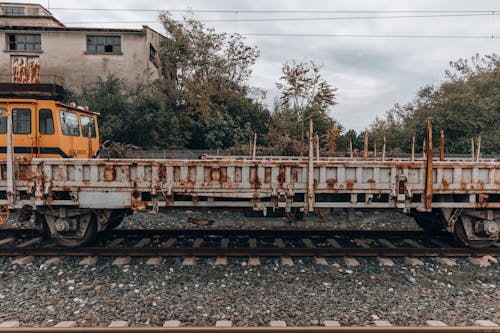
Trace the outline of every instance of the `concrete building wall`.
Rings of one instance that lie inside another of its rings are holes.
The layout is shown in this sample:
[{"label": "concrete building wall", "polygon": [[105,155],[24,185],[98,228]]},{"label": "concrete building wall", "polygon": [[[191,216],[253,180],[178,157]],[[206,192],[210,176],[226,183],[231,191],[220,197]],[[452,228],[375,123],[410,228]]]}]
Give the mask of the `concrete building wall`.
[{"label": "concrete building wall", "polygon": [[[5,30],[0,33],[0,45],[4,45],[4,50],[0,54],[0,73],[12,73],[11,58],[18,56],[38,56],[42,80],[48,76],[55,75],[63,78],[65,88],[75,92],[80,92],[82,87],[96,81],[99,76],[104,77],[111,73],[123,79],[129,87],[134,87],[139,83],[145,83],[157,79],[162,75],[157,61],[150,60],[150,44],[158,51],[161,35],[146,27],[142,30],[134,31],[79,31],[62,29],[54,30],[42,30],[36,29],[24,30]],[[87,52],[87,44],[86,39],[88,35],[121,36],[121,53],[97,53]],[[41,34],[41,51],[15,51],[7,49],[6,35],[12,33]]]},{"label": "concrete building wall", "polygon": [[[19,82],[23,83],[55,83],[50,81],[55,75],[63,79],[65,89],[77,93],[81,92],[82,88],[102,77],[112,74],[122,79],[129,88],[135,88],[137,84],[150,82],[163,76],[159,65],[158,56],[160,43],[167,38],[146,26],[139,29],[71,28],[65,26],[50,14],[46,9],[39,5],[30,5],[33,7],[25,9],[26,15],[8,16],[0,15],[0,79],[3,83],[13,79],[14,71],[13,66],[14,60],[25,58],[24,63],[36,63],[39,68],[41,82]],[[121,40],[121,52],[87,52],[87,39],[88,35],[97,36],[119,36]],[[39,34],[41,38],[41,51],[12,50],[7,36],[11,34]],[[151,46],[156,52],[156,58],[151,60]],[[22,5],[9,3],[0,3],[0,7],[5,6]],[[37,9],[39,16],[32,16]],[[2,24],[8,19],[8,24]]]}]

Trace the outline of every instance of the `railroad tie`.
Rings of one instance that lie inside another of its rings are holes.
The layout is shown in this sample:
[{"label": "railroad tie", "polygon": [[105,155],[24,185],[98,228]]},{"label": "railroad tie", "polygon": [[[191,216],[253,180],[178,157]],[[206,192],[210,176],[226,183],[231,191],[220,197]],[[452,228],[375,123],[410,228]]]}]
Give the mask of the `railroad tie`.
[{"label": "railroad tie", "polygon": [[335,248],[342,248],[342,246],[337,242],[338,241],[332,238],[328,238],[327,241],[329,244],[331,246]]},{"label": "railroad tie", "polygon": [[477,265],[481,267],[489,267],[490,265],[488,258],[482,257],[469,257],[468,259],[472,264]]},{"label": "railroad tie", "polygon": [[119,266],[130,265],[131,261],[131,257],[127,256],[125,257],[119,257],[115,259],[112,263],[112,265]]},{"label": "railroad tie", "polygon": [[375,327],[389,327],[393,326],[389,321],[385,320],[374,320],[372,322]]},{"label": "railroad tie", "polygon": [[92,266],[96,265],[97,261],[97,259],[96,257],[88,256],[90,257],[86,257],[79,262],[79,265],[84,266]]},{"label": "railroad tie", "polygon": [[43,237],[35,237],[17,246],[17,248],[25,248],[38,243],[42,241],[43,239]]},{"label": "railroad tie", "polygon": [[[315,259],[315,263],[318,265],[324,265],[324,266],[328,265],[328,263],[324,257],[320,256],[317,256],[313,259]],[[312,242],[309,238],[306,238],[302,239],[303,242],[307,248],[315,248],[315,247]]]},{"label": "railroad tie", "polygon": [[339,321],[329,320],[325,320],[324,322],[323,320],[323,325],[326,327],[339,327],[341,326]]},{"label": "railroad tie", "polygon": [[53,327],[55,328],[72,328],[77,326],[77,325],[76,321],[62,321],[60,322]]},{"label": "railroad tie", "polygon": [[426,323],[427,326],[432,327],[444,327],[448,326],[447,324],[441,321],[437,320],[427,320]]},{"label": "railroad tie", "polygon": [[354,258],[350,257],[344,257],[343,260],[347,267],[355,267],[360,265],[358,261]]},{"label": "railroad tie", "polygon": [[5,321],[1,323],[0,324],[0,328],[16,328],[20,327],[20,322],[16,320],[12,321]]},{"label": "railroad tie", "polygon": [[371,248],[371,246],[367,243],[371,240],[357,239],[353,239],[352,241],[358,245],[359,246],[363,248]]},{"label": "railroad tie", "polygon": [[150,238],[144,238],[139,241],[139,242],[134,245],[134,248],[139,248],[143,247],[148,244],[151,240]]},{"label": "railroad tie", "polygon": [[216,325],[214,326],[222,328],[227,328],[232,327],[232,321],[228,320],[218,320],[217,322],[216,320]]},{"label": "railroad tie", "polygon": [[177,238],[169,238],[166,242],[162,243],[162,245],[161,246],[165,248],[169,248],[173,246],[177,241]]},{"label": "railroad tie", "polygon": [[150,257],[152,258],[148,258],[145,264],[151,266],[157,266],[161,265],[162,261],[162,258],[160,257]]},{"label": "railroad tie", "polygon": [[62,258],[60,257],[53,257],[48,259],[42,264],[45,266],[55,266],[59,265],[62,261]]},{"label": "railroad tie", "polygon": [[495,327],[499,326],[498,324],[492,321],[488,320],[476,320],[474,323],[474,325],[482,327]]},{"label": "railroad tie", "polygon": [[[289,256],[282,256],[281,259],[281,265],[284,266],[294,266],[294,264],[293,259]],[[286,246],[282,238],[276,238],[274,243],[275,243],[278,248],[286,248]]]},{"label": "railroad tie", "polygon": [[393,244],[393,243],[386,239],[382,238],[378,239],[378,242],[388,248],[397,248],[397,246]]},{"label": "railroad tie", "polygon": [[0,245],[2,245],[10,243],[15,241],[17,239],[14,237],[8,237],[0,240]]},{"label": "railroad tie", "polygon": [[411,257],[405,257],[405,262],[410,265],[413,266],[417,266],[424,265],[424,262],[417,258]]},{"label": "railroad tie", "polygon": [[[185,257],[183,261],[182,265],[187,266],[192,266],[196,264],[196,257],[194,256],[190,256],[192,257]],[[203,242],[203,238],[196,238],[193,243],[192,248],[200,248]]]},{"label": "railroad tie", "polygon": [[[216,259],[214,264],[217,265],[227,265],[228,261],[227,257],[225,256],[218,256]],[[221,240],[221,248],[223,249],[227,249],[229,245],[229,239],[225,237],[224,236]]]},{"label": "railroad tie", "polygon": [[287,326],[285,321],[275,320],[271,320],[270,323],[270,327],[285,327]]},{"label": "railroad tie", "polygon": [[[260,261],[259,257],[254,256],[250,256],[252,257],[249,257],[248,265],[252,266],[256,266],[260,265]],[[255,249],[257,246],[257,242],[256,238],[250,238],[248,242],[249,242],[249,246],[251,249]]]},{"label": "railroad tie", "polygon": [[11,264],[18,265],[22,266],[30,264],[33,262],[34,258],[33,256],[18,256]]},{"label": "railroad tie", "polygon": [[394,266],[394,262],[391,259],[382,257],[377,257],[377,259],[380,267],[381,266],[387,266],[392,267]]},{"label": "railroad tie", "polygon": [[117,321],[113,321],[107,326],[110,328],[125,328],[129,327],[129,325],[128,321],[119,320]]},{"label": "railroad tie", "polygon": [[117,238],[111,241],[107,244],[106,243],[106,247],[110,248],[115,247],[124,241],[124,238]]},{"label": "railroad tie", "polygon": [[181,326],[181,322],[178,320],[168,320],[164,322],[163,327],[168,328],[177,328]]},{"label": "railroad tie", "polygon": [[437,257],[436,260],[438,263],[443,264],[449,266],[456,266],[457,264],[458,263],[454,260],[446,257]]},{"label": "railroad tie", "polygon": [[403,242],[405,242],[407,244],[416,248],[424,248],[426,247],[422,245],[411,239],[404,239]]}]

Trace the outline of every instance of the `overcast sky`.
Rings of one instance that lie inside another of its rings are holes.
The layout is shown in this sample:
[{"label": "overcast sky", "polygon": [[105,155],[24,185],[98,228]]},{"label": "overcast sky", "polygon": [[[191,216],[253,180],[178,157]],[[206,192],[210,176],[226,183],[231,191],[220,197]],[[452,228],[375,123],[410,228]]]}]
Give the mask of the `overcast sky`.
[{"label": "overcast sky", "polygon": [[[228,19],[234,21],[205,23],[221,32],[291,34],[445,35],[488,36],[500,36],[500,16],[491,14],[491,10],[500,15],[500,0],[412,0],[401,1],[379,0],[337,1],[314,0],[300,1],[254,0],[250,1],[220,0],[172,0],[168,1],[128,0],[87,1],[67,0],[40,0],[41,4],[49,8],[57,18],[69,26],[114,27],[140,28],[143,23],[164,34],[162,26],[157,21],[158,13],[154,11],[69,11],[60,8],[103,8],[185,10],[228,10],[233,12],[223,13],[194,12],[195,16],[201,20]],[[306,61],[311,60],[322,66],[324,77],[338,89],[337,104],[332,110],[332,115],[346,127],[360,130],[368,126],[378,115],[383,115],[395,102],[404,103],[410,101],[420,87],[427,84],[438,84],[442,78],[450,60],[469,58],[476,53],[485,54],[500,53],[500,39],[375,38],[347,37],[304,37],[246,36],[247,43],[257,46],[261,53],[254,68],[250,84],[266,90],[269,106],[278,94],[275,84],[280,75],[281,64],[291,59]],[[321,13],[244,13],[243,10],[335,11],[490,11],[490,15],[470,17],[456,16],[425,18],[394,18],[325,20],[246,22],[240,20],[255,18],[298,18],[418,15],[463,15],[463,13]],[[179,18],[187,13],[175,12],[174,17]]]}]

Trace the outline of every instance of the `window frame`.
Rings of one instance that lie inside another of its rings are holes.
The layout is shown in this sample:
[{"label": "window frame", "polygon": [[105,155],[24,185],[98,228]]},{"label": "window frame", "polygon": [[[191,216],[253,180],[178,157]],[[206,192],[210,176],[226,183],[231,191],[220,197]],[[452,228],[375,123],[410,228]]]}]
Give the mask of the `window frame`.
[{"label": "window frame", "polygon": [[[61,126],[61,133],[63,136],[74,137],[81,137],[81,128],[80,123],[79,114],[66,110],[60,109],[59,112],[59,118]],[[69,114],[76,116],[77,122],[78,134],[65,134],[65,129],[64,127],[62,113]]]},{"label": "window frame", "polygon": [[[13,127],[12,133],[18,135],[27,135],[32,133],[32,110],[29,108],[13,108],[12,111],[12,129]],[[18,117],[17,112],[21,110],[23,111],[28,110],[29,112],[29,132],[18,132],[18,130],[16,127],[19,121],[14,118],[15,114],[17,118]]]},{"label": "window frame", "polygon": [[[7,117],[3,117],[0,117],[0,134],[6,134],[7,132],[7,118],[8,117],[10,117],[10,114],[8,114]],[[7,112],[6,108],[2,108],[4,107],[0,108],[0,112]]]},{"label": "window frame", "polygon": [[[54,135],[55,133],[55,132],[54,113],[53,113],[52,109],[46,108],[41,108],[43,109],[39,109],[38,120],[38,133],[41,135]],[[49,111],[50,113],[50,117],[52,121],[52,129],[51,133],[47,132],[42,132],[41,123],[42,118],[41,115],[42,111]]]},{"label": "window frame", "polygon": [[[42,44],[41,38],[41,34],[12,33],[6,33],[5,35],[6,47],[6,51],[13,51],[36,52],[42,52],[41,44]],[[28,43],[28,38],[30,40]],[[13,37],[13,40],[10,38]],[[22,48],[20,47],[22,44]]]},{"label": "window frame", "polygon": [[[121,35],[86,35],[86,53],[93,54],[122,54],[122,44]],[[111,47],[111,51],[107,51],[107,47]]]},{"label": "window frame", "polygon": [[97,137],[96,122],[94,117],[84,115],[80,115],[80,119],[81,131],[82,135],[84,138],[88,138],[88,133],[85,133],[84,126],[87,126],[87,124],[84,125],[84,118],[87,119],[89,119],[92,127],[90,127],[91,129],[91,137],[92,139]]},{"label": "window frame", "polygon": [[3,6],[2,9],[3,15],[8,16],[24,16],[25,14],[25,7],[17,6]]}]

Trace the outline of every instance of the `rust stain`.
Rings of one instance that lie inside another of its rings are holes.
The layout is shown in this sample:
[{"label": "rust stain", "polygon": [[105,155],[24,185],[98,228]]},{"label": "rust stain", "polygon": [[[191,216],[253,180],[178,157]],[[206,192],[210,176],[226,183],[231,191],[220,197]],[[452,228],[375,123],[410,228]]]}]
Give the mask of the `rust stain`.
[{"label": "rust stain", "polygon": [[271,176],[272,168],[268,167],[266,167],[264,171],[265,171],[264,180],[265,183],[271,183]]},{"label": "rust stain", "polygon": [[116,178],[116,171],[113,165],[106,165],[104,169],[104,180],[107,181],[114,181]]},{"label": "rust stain", "polygon": [[448,182],[444,177],[441,182],[441,186],[443,190],[448,190],[449,188],[449,184]]},{"label": "rust stain", "polygon": [[460,184],[462,190],[466,190],[468,185],[468,183],[466,181],[462,180],[461,179]]},{"label": "rust stain", "polygon": [[354,181],[349,179],[349,180],[346,181],[346,189],[348,190],[352,190],[354,186]]},{"label": "rust stain", "polygon": [[258,168],[256,167],[251,167],[250,170],[250,183],[254,189],[255,187],[256,189],[261,188],[262,185],[258,176]]},{"label": "rust stain", "polygon": [[326,179],[327,188],[331,190],[333,190],[334,189],[337,182],[337,179],[335,178],[328,178],[330,179]]},{"label": "rust stain", "polygon": [[280,186],[281,189],[286,181],[286,172],[284,167],[282,166],[279,167],[279,172],[277,178],[278,179],[276,179]]}]

